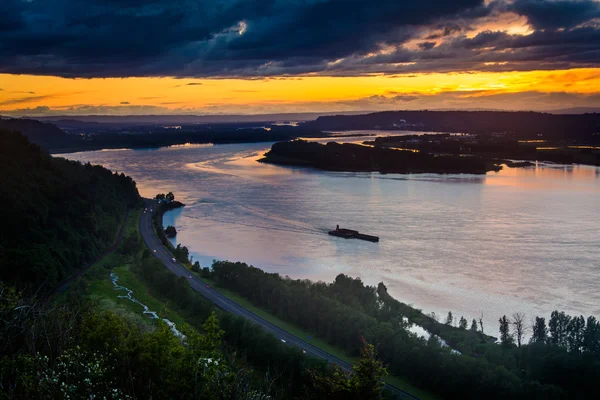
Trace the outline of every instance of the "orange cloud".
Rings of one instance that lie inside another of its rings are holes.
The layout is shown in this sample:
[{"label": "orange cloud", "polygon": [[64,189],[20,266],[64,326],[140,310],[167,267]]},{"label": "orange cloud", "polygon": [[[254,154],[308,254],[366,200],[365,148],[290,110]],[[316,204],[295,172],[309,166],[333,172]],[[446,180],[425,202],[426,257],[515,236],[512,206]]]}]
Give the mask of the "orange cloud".
[{"label": "orange cloud", "polygon": [[[166,77],[158,78],[111,78],[71,79],[55,77],[19,75],[0,75],[3,89],[0,93],[0,108],[5,111],[45,106],[55,110],[67,112],[77,105],[101,107],[133,106],[138,107],[161,107],[166,112],[180,110],[199,113],[214,112],[216,106],[221,111],[231,113],[241,112],[246,113],[293,111],[295,106],[309,111],[333,111],[342,104],[347,104],[374,96],[385,97],[407,95],[430,99],[428,103],[410,101],[410,107],[440,108],[444,105],[436,105],[436,95],[452,94],[470,101],[464,103],[463,107],[476,107],[481,97],[534,92],[539,93],[563,93],[579,95],[579,99],[590,99],[596,102],[600,80],[600,69],[590,68],[554,71],[439,73],[388,76],[382,75],[351,77],[327,77],[305,76],[300,79],[252,79],[178,79]],[[509,100],[498,97],[495,108],[514,108]],[[36,95],[16,95],[16,91],[35,91]],[[129,104],[122,104],[125,98]]]}]

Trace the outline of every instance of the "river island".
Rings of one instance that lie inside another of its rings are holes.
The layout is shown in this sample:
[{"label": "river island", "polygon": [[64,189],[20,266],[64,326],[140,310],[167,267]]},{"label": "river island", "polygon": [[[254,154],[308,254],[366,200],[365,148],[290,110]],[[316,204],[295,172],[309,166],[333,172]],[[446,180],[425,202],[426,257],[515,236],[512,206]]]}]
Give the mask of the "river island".
[{"label": "river island", "polygon": [[343,144],[332,142],[324,144],[302,140],[294,140],[292,141],[275,143],[259,162],[293,166],[303,166],[332,171],[396,173],[432,173],[455,174],[484,174],[489,171],[499,171],[502,167],[494,162],[475,156],[439,155],[411,150],[404,150],[381,147],[372,147],[356,144]]}]

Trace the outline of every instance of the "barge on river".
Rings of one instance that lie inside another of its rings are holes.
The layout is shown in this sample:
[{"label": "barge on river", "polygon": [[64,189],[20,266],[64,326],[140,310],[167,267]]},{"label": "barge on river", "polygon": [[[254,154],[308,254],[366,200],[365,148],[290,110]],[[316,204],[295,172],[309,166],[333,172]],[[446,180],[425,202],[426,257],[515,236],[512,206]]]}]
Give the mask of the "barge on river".
[{"label": "barge on river", "polygon": [[346,229],[335,227],[337,228],[328,232],[329,235],[334,236],[341,237],[347,239],[359,239],[374,242],[379,242],[379,237],[370,235],[362,234],[355,230]]}]

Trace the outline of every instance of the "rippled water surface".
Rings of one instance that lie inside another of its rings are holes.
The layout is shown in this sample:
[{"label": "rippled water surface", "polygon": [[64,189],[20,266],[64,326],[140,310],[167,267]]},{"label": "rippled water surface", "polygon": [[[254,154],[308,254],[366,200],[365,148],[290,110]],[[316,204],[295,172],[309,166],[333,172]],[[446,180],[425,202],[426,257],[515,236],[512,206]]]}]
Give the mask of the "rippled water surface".
[{"label": "rippled water surface", "polygon": [[[261,164],[255,160],[271,146],[264,143],[214,146],[186,146],[148,150],[115,150],[68,154],[68,158],[89,162],[131,175],[137,182],[142,195],[151,197],[160,192],[172,191],[188,206],[166,214],[164,223],[177,226],[177,240],[190,248],[195,259],[208,266],[213,259],[244,261],[264,269],[297,278],[331,281],[339,272],[360,277],[370,285],[384,281],[393,296],[426,311],[444,315],[450,309],[455,316],[478,317],[483,313],[491,334],[496,332],[498,317],[520,311],[531,317],[559,309],[572,313],[600,316],[600,168],[581,166],[540,165],[523,169],[508,169],[483,176],[465,175],[385,175],[366,173],[336,173]],[[379,244],[331,237],[326,232],[337,224],[381,237]]]}]

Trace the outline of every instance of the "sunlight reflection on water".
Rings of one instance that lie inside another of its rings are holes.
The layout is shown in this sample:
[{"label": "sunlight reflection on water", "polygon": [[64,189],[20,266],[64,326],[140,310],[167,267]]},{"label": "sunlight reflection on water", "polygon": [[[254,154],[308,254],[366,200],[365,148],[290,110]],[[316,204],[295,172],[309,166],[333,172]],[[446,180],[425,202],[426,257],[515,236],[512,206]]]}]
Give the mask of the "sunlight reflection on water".
[{"label": "sunlight reflection on water", "polygon": [[[69,154],[68,158],[91,162],[133,176],[142,195],[150,197],[159,192],[173,191],[188,206],[165,215],[165,224],[174,224],[179,232],[177,241],[187,245],[196,259],[206,266],[214,259],[245,261],[267,270],[294,277],[330,281],[339,273],[359,276],[370,285],[384,281],[393,297],[429,312],[445,315],[450,310],[469,319],[482,315],[491,330],[501,315],[521,311],[531,317],[559,309],[572,313],[600,316],[600,295],[596,287],[600,274],[600,223],[600,168],[539,164],[533,167],[503,170],[483,176],[422,174],[418,175],[324,172],[300,168],[287,168],[255,162],[271,145],[260,143],[142,150],[106,151]],[[337,224],[381,237],[379,244],[331,237],[326,232]]]}]

